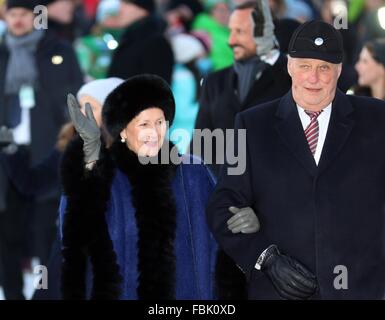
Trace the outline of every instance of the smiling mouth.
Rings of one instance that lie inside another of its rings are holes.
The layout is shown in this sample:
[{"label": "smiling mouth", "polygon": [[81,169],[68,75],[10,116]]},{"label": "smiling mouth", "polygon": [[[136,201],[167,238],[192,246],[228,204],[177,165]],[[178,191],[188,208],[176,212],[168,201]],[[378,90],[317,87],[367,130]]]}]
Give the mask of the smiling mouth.
[{"label": "smiling mouth", "polygon": [[145,145],[152,148],[158,147],[158,141],[148,141],[144,143],[146,144]]},{"label": "smiling mouth", "polygon": [[314,93],[320,92],[322,90],[319,88],[304,88],[308,91]]}]

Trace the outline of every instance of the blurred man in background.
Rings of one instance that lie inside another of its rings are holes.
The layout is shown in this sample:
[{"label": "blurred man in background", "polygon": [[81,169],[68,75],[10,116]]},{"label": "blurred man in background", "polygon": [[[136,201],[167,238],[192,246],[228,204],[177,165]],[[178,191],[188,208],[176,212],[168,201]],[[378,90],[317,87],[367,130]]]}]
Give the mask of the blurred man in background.
[{"label": "blurred man in background", "polygon": [[[66,121],[66,96],[68,92],[76,92],[84,80],[72,47],[67,43],[59,40],[53,34],[34,28],[34,7],[40,2],[28,0],[8,0],[5,15],[7,31],[0,41],[0,125],[12,131],[14,143],[1,151],[10,153],[19,152],[28,159],[31,165],[38,163],[50,153],[56,142],[56,137],[61,126]],[[0,243],[4,277],[3,288],[6,299],[23,299],[22,257],[26,255],[25,249],[26,243],[33,244],[32,254],[38,256],[42,265],[46,262],[50,248],[56,232],[56,219],[58,188],[50,190],[43,196],[33,201],[22,196],[14,187],[5,173],[4,168],[0,167]],[[27,229],[31,229],[35,232],[26,239]]]},{"label": "blurred man in background", "polygon": [[148,73],[155,74],[162,77],[169,83],[171,83],[171,77],[174,60],[171,46],[164,36],[164,32],[166,28],[165,22],[155,15],[156,8],[153,0],[122,0],[120,6],[120,10],[117,18],[121,27],[126,29],[121,37],[119,46],[115,52],[108,73],[109,77],[119,77],[123,79],[142,73]]}]

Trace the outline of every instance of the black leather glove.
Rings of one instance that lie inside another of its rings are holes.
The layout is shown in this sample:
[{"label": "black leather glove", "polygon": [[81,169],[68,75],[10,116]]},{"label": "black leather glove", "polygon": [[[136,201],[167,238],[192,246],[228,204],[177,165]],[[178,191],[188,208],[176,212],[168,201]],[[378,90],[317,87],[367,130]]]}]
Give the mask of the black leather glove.
[{"label": "black leather glove", "polygon": [[286,299],[295,300],[308,299],[316,293],[318,287],[316,278],[308,269],[295,259],[286,255],[280,253],[276,245],[272,245],[267,249],[261,266],[261,270],[270,280],[280,296]]}]

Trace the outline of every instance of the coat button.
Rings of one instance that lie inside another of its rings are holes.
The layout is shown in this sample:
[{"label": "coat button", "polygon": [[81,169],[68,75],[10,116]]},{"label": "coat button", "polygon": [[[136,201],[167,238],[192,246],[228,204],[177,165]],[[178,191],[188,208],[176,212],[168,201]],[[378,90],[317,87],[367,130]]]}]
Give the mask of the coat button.
[{"label": "coat button", "polygon": [[63,58],[61,55],[54,55],[51,60],[52,64],[57,65],[58,65],[62,64],[64,59]]}]

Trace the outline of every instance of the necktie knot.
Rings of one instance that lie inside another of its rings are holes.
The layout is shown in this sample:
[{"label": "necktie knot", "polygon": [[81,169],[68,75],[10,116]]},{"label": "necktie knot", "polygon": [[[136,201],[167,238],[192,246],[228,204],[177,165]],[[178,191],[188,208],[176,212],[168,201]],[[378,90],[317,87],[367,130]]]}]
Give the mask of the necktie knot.
[{"label": "necktie knot", "polygon": [[322,110],[318,111],[311,111],[305,110],[305,113],[309,116],[311,121],[313,121],[317,119],[318,117],[322,112]]}]

